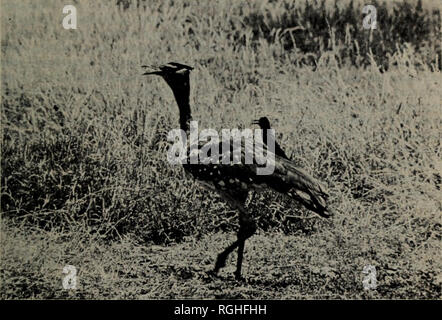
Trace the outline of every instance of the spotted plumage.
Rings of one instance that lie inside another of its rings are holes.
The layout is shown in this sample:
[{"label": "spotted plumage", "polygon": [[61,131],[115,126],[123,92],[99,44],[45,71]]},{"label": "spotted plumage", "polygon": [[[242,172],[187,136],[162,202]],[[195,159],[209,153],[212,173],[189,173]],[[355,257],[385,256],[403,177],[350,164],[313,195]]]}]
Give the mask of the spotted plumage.
[{"label": "spotted plumage", "polygon": [[[241,147],[241,162],[237,164],[222,164],[222,153],[218,157],[218,163],[200,164],[190,164],[189,160],[183,166],[186,173],[198,181],[204,186],[219,193],[231,206],[239,211],[239,223],[240,227],[237,235],[238,239],[218,255],[214,270],[215,274],[224,266],[228,255],[238,247],[237,267],[235,274],[236,278],[241,278],[241,270],[245,240],[254,234],[256,230],[255,223],[245,208],[244,204],[250,190],[269,188],[293,198],[301,203],[306,207],[324,217],[330,217],[332,213],[327,206],[328,195],[323,186],[304,171],[293,164],[284,153],[276,152],[274,159],[274,170],[272,174],[266,175],[259,175],[257,169],[264,166],[256,159],[257,149],[248,150],[251,146],[242,142]],[[178,63],[173,62],[157,67],[149,67],[155,70],[144,73],[144,75],[158,75],[162,77],[172,90],[180,111],[180,128],[189,136],[191,116],[189,101],[190,86],[189,81],[189,73],[194,68]],[[246,165],[245,156],[247,152],[253,152],[253,163]],[[187,159],[190,160],[190,152],[188,147]],[[261,148],[267,149],[266,144],[262,144]],[[217,150],[222,150],[220,142]],[[199,145],[199,149],[203,146]]]}]

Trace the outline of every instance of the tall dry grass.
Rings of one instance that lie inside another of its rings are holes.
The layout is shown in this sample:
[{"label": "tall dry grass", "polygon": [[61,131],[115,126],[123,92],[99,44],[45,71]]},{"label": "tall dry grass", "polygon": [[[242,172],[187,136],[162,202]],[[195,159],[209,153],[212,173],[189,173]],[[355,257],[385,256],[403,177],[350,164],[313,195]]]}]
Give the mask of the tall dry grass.
[{"label": "tall dry grass", "polygon": [[[235,227],[234,212],[213,195],[184,178],[182,168],[168,165],[166,158],[166,133],[177,126],[177,111],[171,92],[159,79],[141,77],[141,64],[179,61],[196,67],[191,77],[192,108],[200,128],[245,128],[256,118],[266,114],[274,124],[279,142],[297,163],[329,186],[334,204],[340,213],[331,225],[319,219],[309,219],[309,213],[268,192],[258,197],[259,202],[251,207],[262,229],[299,235],[307,248],[316,249],[317,245],[312,239],[324,239],[336,250],[332,260],[342,267],[368,258],[382,266],[401,270],[396,285],[404,291],[391,292],[388,285],[384,296],[417,297],[420,293],[435,297],[440,289],[440,222],[441,202],[440,31],[440,11],[424,4],[379,4],[379,29],[372,33],[361,29],[363,15],[358,4],[337,9],[333,3],[302,5],[261,0],[252,2],[222,1],[218,2],[196,1],[187,2],[155,1],[116,5],[108,2],[78,1],[78,30],[64,30],[61,25],[63,1],[1,1],[2,43],[2,148],[1,206],[3,222],[24,228],[37,227],[56,232],[82,230],[99,238],[113,241],[129,236],[141,243],[177,243],[188,237],[200,238],[218,231],[229,231]],[[354,288],[343,280],[342,289],[349,297]],[[286,215],[300,216],[296,219],[286,220]],[[305,28],[291,32],[298,24]]]}]

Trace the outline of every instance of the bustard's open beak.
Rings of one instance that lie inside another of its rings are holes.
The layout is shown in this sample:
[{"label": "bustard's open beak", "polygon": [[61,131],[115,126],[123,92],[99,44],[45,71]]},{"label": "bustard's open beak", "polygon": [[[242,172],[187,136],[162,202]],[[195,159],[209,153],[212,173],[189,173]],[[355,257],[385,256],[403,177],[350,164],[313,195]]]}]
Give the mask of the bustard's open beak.
[{"label": "bustard's open beak", "polygon": [[253,120],[252,124],[260,125],[259,124],[259,120]]},{"label": "bustard's open beak", "polygon": [[155,71],[146,72],[141,75],[160,75],[160,76],[164,73],[160,70],[158,70],[158,68],[154,66],[143,65],[140,67],[145,68],[147,68],[155,70]]},{"label": "bustard's open beak", "polygon": [[144,75],[162,75],[162,72],[160,71],[155,71],[153,72],[148,72],[141,74]]}]

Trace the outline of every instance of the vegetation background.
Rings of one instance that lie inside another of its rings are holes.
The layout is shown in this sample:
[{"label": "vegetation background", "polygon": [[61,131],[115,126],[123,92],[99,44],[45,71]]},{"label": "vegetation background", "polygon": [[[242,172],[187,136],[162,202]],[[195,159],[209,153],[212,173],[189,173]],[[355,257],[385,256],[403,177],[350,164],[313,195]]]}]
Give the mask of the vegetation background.
[{"label": "vegetation background", "polygon": [[[370,1],[377,9],[377,30],[363,30],[362,1],[159,1],[70,1],[77,7],[77,30],[64,30],[62,25],[64,1],[1,1],[1,229],[0,298],[5,299],[88,298],[103,299],[234,298],[309,299],[349,299],[368,298],[441,299],[442,276],[441,223],[441,30],[439,1]],[[239,282],[233,279],[234,255],[218,279],[210,280],[205,273],[212,268],[217,254],[233,240],[237,214],[212,194],[184,177],[182,168],[168,165],[166,133],[178,124],[178,112],[170,89],[159,79],[142,77],[140,65],[176,61],[196,67],[191,76],[192,109],[200,128],[248,128],[252,120],[267,115],[274,125],[279,142],[294,161],[329,186],[333,204],[340,213],[327,221],[270,192],[258,195],[250,207],[259,223],[259,232],[247,242],[243,271],[247,281]],[[77,290],[62,289],[63,267],[69,264],[79,269]],[[377,267],[377,289],[364,291],[362,270],[367,264]]]}]

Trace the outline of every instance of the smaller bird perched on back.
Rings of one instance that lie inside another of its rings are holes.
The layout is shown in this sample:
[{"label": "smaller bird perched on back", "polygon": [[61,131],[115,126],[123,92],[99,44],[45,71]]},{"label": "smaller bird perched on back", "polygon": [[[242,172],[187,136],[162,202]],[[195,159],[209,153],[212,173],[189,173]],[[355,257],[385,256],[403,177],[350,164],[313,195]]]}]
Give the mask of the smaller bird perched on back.
[{"label": "smaller bird perched on back", "polygon": [[[263,143],[267,146],[268,134],[272,134],[273,135],[273,131],[266,131],[271,129],[270,122],[268,118],[266,117],[262,117],[258,120],[254,120],[251,124],[256,124],[260,126],[260,127],[263,131]],[[273,138],[272,136],[274,142],[275,140],[275,154],[286,159],[290,160],[289,158],[276,141],[274,135]]]}]

